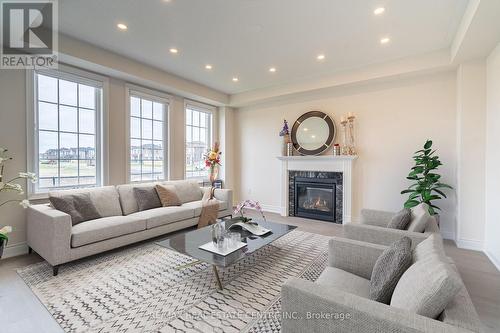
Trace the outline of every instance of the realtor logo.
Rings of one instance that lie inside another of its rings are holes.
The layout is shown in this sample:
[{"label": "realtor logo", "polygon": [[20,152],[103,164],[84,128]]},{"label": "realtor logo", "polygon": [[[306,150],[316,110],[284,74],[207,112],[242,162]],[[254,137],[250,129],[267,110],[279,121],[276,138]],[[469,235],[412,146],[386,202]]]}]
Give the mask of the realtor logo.
[{"label": "realtor logo", "polygon": [[55,54],[57,45],[57,35],[56,31],[57,15],[57,4],[56,0],[33,0],[29,1],[1,1],[1,26],[2,30],[1,37],[1,42],[2,48],[0,68],[35,68],[39,67],[52,68],[57,67],[57,59]]}]

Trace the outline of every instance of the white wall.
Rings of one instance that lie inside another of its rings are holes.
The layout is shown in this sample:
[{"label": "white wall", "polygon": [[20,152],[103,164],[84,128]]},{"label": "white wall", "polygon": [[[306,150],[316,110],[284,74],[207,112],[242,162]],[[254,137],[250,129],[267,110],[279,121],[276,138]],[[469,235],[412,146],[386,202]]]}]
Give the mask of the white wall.
[{"label": "white wall", "polygon": [[[456,78],[453,72],[351,87],[274,103],[269,105],[254,106],[237,110],[235,117],[236,144],[235,153],[236,198],[240,200],[248,198],[259,200],[267,209],[278,210],[280,203],[280,162],[276,158],[281,152],[281,139],[278,135],[285,117],[291,125],[300,115],[311,110],[320,110],[329,114],[338,123],[340,116],[352,111],[357,117],[356,133],[359,158],[355,163],[353,174],[353,219],[358,218],[360,209],[365,207],[396,211],[401,208],[405,198],[398,193],[410,184],[405,178],[412,165],[412,154],[421,147],[427,138],[432,138],[444,165],[440,170],[446,183],[456,187]],[[456,203],[455,193],[451,191],[449,198],[437,204],[442,208],[442,230],[448,235],[452,235],[455,229]],[[336,140],[340,140],[339,132]]]},{"label": "white wall", "polygon": [[487,59],[487,120],[486,173],[486,238],[485,251],[500,270],[500,212],[499,208],[500,198],[500,150],[499,146],[500,142],[500,43]]},{"label": "white wall", "polygon": [[457,219],[456,242],[460,247],[478,250],[482,250],[484,246],[485,214],[485,183],[486,107],[486,64],[484,60],[469,62],[460,65],[457,71],[457,193]]}]

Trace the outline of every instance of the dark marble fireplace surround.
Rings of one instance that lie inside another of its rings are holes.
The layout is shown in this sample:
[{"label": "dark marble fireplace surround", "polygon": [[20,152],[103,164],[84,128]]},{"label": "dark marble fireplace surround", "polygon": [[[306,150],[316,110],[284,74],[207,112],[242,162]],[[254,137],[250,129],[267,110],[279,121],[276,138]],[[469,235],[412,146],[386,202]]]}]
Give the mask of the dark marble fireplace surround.
[{"label": "dark marble fireplace surround", "polygon": [[343,176],[342,172],[334,172],[312,171],[299,171],[291,170],[288,172],[289,184],[288,190],[289,192],[289,216],[296,216],[295,201],[295,186],[296,178],[308,178],[317,180],[326,179],[334,180],[335,184],[335,208],[334,223],[342,224],[343,210]]}]

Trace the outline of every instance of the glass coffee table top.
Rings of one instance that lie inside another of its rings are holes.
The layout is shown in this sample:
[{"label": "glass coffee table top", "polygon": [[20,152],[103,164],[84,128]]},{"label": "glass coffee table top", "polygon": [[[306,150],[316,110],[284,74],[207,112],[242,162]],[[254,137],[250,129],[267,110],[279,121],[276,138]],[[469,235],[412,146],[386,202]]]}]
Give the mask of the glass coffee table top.
[{"label": "glass coffee table top", "polygon": [[[239,227],[234,227],[229,231],[241,233],[241,241],[248,245],[225,256],[219,255],[205,250],[199,249],[199,246],[212,241],[212,230],[210,226],[176,235],[164,240],[157,242],[158,245],[165,247],[212,265],[224,268],[233,264],[247,255],[269,244],[298,227],[294,226],[258,220],[251,220],[272,231],[262,236],[256,236],[245,230]],[[234,223],[239,221],[226,220],[222,222],[226,230]]]}]

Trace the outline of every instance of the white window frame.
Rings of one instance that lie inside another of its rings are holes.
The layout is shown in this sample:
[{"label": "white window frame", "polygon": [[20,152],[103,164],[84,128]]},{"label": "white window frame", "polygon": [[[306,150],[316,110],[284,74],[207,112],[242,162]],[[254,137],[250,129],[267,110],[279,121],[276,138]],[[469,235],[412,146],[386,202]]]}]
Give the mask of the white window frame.
[{"label": "white window frame", "polygon": [[39,69],[26,71],[26,89],[27,113],[26,117],[27,125],[27,170],[38,175],[39,170],[38,159],[39,161],[38,142],[38,106],[37,83],[37,74],[53,77],[58,79],[67,80],[83,84],[87,84],[101,89],[100,94],[96,94],[96,126],[95,130],[96,144],[96,185],[86,186],[70,186],[54,187],[53,189],[39,190],[38,185],[28,182],[27,187],[28,199],[42,199],[48,197],[48,192],[54,190],[74,188],[97,187],[107,184],[109,179],[108,168],[109,163],[108,138],[108,98],[109,82],[108,78],[97,74],[62,64],[59,64],[58,69]]},{"label": "white window frame", "polygon": [[183,163],[184,175],[184,179],[198,180],[201,181],[206,179],[206,176],[190,177],[188,179],[187,172],[186,158],[187,142],[187,138],[186,129],[187,125],[186,120],[186,112],[188,108],[200,112],[212,114],[211,115],[210,133],[209,136],[210,141],[208,145],[210,149],[215,141],[216,137],[216,124],[217,108],[213,106],[195,101],[189,100],[185,100],[184,107],[184,156]]},{"label": "white window frame", "polygon": [[126,175],[128,183],[144,183],[153,182],[157,180],[131,181],[130,158],[130,119],[131,115],[130,104],[130,98],[134,96],[136,97],[143,98],[165,104],[163,127],[163,147],[164,152],[163,169],[165,180],[171,180],[171,149],[172,147],[170,133],[170,107],[172,96],[166,93],[147,88],[129,83],[126,83],[126,129],[125,131],[126,135],[125,139],[126,145]]}]

